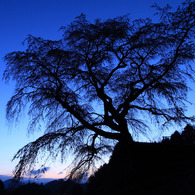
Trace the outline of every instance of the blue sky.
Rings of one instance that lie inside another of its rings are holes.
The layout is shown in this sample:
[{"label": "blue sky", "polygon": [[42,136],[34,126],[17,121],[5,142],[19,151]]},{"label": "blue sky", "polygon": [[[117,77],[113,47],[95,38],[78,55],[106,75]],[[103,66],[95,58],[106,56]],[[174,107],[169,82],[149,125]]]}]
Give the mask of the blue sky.
[{"label": "blue sky", "polygon": [[[28,34],[54,40],[60,38],[61,32],[59,31],[60,27],[68,24],[75,19],[74,18],[82,13],[86,14],[87,18],[91,20],[98,18],[104,19],[113,18],[117,16],[125,15],[129,13],[131,18],[134,19],[142,17],[153,17],[154,11],[150,6],[155,2],[160,5],[163,6],[168,3],[172,6],[176,6],[184,1],[178,0],[124,0],[81,0],[83,1],[75,0],[0,0],[0,76],[2,79],[2,76],[5,66],[3,59],[4,55],[9,52],[24,49],[23,45],[21,44]],[[12,157],[17,151],[21,147],[40,136],[41,132],[30,135],[27,134],[26,130],[28,119],[27,115],[22,117],[19,124],[10,126],[9,122],[6,121],[5,114],[6,104],[13,93],[14,87],[13,83],[5,84],[4,81],[0,80],[0,88],[1,92],[0,99],[0,175],[11,175],[16,162],[11,162]],[[58,163],[49,165],[48,174],[44,177],[63,177],[63,169],[65,168]],[[193,101],[195,95],[194,91],[189,94],[189,100]],[[192,114],[195,108],[194,104],[189,107],[189,113]],[[192,88],[195,88],[193,83]]]}]

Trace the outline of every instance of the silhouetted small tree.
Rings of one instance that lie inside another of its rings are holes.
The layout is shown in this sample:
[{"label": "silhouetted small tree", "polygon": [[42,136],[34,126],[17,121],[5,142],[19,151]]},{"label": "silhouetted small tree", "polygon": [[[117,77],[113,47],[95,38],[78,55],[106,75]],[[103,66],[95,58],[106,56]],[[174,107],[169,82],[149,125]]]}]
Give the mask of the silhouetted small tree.
[{"label": "silhouetted small tree", "polygon": [[31,169],[36,162],[37,157],[40,151],[50,151],[49,155],[55,158],[57,153],[61,151],[62,159],[67,157],[67,152],[73,152],[76,156],[70,176],[79,176],[90,168],[94,161],[111,151],[113,140],[125,144],[133,141],[132,134],[137,133],[149,134],[149,119],[156,124],[170,124],[186,122],[191,119],[185,115],[185,103],[188,91],[187,80],[193,78],[193,70],[191,64],[194,60],[195,2],[187,1],[176,10],[172,12],[169,6],[162,8],[154,5],[160,16],[159,22],[154,22],[150,19],[142,19],[131,21],[127,16],[119,17],[102,21],[98,19],[93,23],[89,22],[84,15],[79,16],[69,25],[63,28],[63,38],[57,41],[47,40],[29,35],[25,42],[27,46],[26,51],[18,51],[7,54],[5,58],[7,65],[4,75],[5,80],[13,79],[16,83],[15,93],[7,105],[7,119],[17,119],[19,115],[27,105],[31,119],[29,130],[33,131],[42,120],[46,123],[46,130],[44,135],[35,141],[28,144],[18,151],[14,158],[20,160],[15,170],[15,176],[19,177]]},{"label": "silhouetted small tree", "polygon": [[171,141],[170,139],[171,143],[178,144],[182,144],[183,142],[182,138],[179,132],[177,131],[175,131],[171,136]]},{"label": "silhouetted small tree", "polygon": [[195,144],[195,128],[192,126],[188,124],[184,129],[184,130],[181,135],[184,143],[189,144]]}]

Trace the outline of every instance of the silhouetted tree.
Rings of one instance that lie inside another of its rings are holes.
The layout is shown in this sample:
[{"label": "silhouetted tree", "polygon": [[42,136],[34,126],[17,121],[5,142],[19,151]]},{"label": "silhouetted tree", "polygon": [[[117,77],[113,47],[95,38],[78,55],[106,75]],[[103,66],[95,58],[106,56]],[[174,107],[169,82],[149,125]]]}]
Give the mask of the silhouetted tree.
[{"label": "silhouetted tree", "polygon": [[171,136],[171,141],[170,139],[171,143],[178,144],[182,144],[183,143],[182,138],[179,132],[177,131],[175,131]]},{"label": "silhouetted tree", "polygon": [[161,144],[162,143],[173,144],[195,144],[195,128],[192,126],[188,124],[184,129],[181,134],[177,131],[176,131],[171,135],[170,139],[166,139],[162,140]]},{"label": "silhouetted tree", "polygon": [[184,130],[181,135],[184,143],[189,144],[195,144],[195,128],[192,126],[188,124],[184,129]]},{"label": "silhouetted tree", "polygon": [[192,118],[185,116],[185,103],[188,91],[187,80],[193,78],[191,63],[194,59],[195,2],[187,1],[173,13],[169,6],[162,8],[154,5],[160,16],[159,22],[154,23],[151,19],[142,19],[131,21],[127,16],[119,17],[102,21],[98,19],[93,23],[89,22],[84,15],[79,16],[69,25],[62,28],[64,34],[62,39],[58,41],[46,40],[29,35],[26,41],[28,48],[24,51],[18,51],[7,54],[5,58],[7,65],[4,75],[5,80],[13,79],[16,83],[15,93],[7,105],[7,119],[16,119],[27,104],[31,118],[29,128],[32,132],[42,120],[46,122],[46,130],[44,135],[33,142],[28,144],[18,151],[13,159],[20,159],[15,171],[15,176],[18,177],[30,170],[35,162],[40,151],[49,151],[54,157],[59,151],[64,159],[68,150],[76,154],[75,163],[71,175],[77,175],[88,170],[95,160],[100,158],[110,150],[114,140],[124,143],[133,142],[132,136],[134,132],[149,133],[149,118],[156,124],[164,124],[179,123],[187,121]]}]

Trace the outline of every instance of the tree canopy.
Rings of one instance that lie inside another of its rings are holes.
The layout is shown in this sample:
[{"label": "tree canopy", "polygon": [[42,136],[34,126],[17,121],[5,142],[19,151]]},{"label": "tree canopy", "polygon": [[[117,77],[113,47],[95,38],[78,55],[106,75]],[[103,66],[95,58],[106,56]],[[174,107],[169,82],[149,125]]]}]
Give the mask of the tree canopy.
[{"label": "tree canopy", "polygon": [[56,41],[48,40],[30,35],[25,40],[27,47],[25,51],[17,51],[6,54],[5,59],[7,66],[3,76],[6,81],[12,79],[17,83],[14,94],[7,104],[7,119],[16,119],[26,106],[31,119],[29,126],[30,132],[37,128],[43,120],[46,126],[44,135],[33,142],[28,144],[18,151],[13,159],[20,159],[15,171],[15,176],[19,177],[32,169],[40,151],[49,151],[54,158],[60,151],[63,160],[70,151],[75,154],[75,163],[70,176],[75,176],[88,170],[95,160],[100,158],[112,149],[112,140],[123,142],[133,142],[132,134],[136,132],[148,134],[150,119],[153,124],[165,125],[186,122],[194,118],[185,116],[187,94],[189,90],[188,79],[193,79],[194,52],[195,20],[195,1],[185,1],[176,11],[172,11],[170,7],[161,8],[154,4],[160,19],[157,23],[148,18],[131,21],[128,16],[117,17],[103,21],[98,19],[93,22],[88,21],[83,14],[78,17],[68,26],[62,27],[63,37]]}]

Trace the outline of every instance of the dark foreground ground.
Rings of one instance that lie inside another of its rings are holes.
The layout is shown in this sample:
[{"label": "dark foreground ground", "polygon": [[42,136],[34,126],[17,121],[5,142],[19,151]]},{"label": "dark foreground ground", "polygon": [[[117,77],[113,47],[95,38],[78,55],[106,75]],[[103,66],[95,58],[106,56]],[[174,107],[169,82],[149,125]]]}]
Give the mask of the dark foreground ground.
[{"label": "dark foreground ground", "polygon": [[177,194],[185,195],[189,194],[191,195],[195,194],[195,145],[181,144],[140,143],[135,143],[128,146],[123,146],[117,145],[108,165],[104,165],[90,180],[89,188],[89,194],[106,194],[110,195],[129,194],[135,194],[168,195],[168,194],[172,195]]},{"label": "dark foreground ground", "polygon": [[[63,195],[116,195],[137,194],[150,195],[189,195],[195,195],[195,145],[191,144],[178,144],[146,143],[132,143],[134,144],[124,145],[117,144],[109,162],[100,168],[93,177],[91,177],[88,184],[79,184],[69,181],[69,182],[61,180],[50,182],[45,185],[30,184],[18,187],[15,189],[10,189],[6,190],[6,194],[13,195],[46,195]],[[4,193],[1,190],[0,195]]]}]

